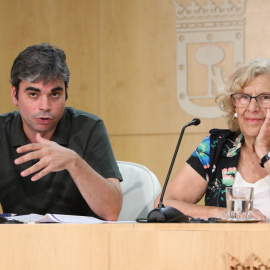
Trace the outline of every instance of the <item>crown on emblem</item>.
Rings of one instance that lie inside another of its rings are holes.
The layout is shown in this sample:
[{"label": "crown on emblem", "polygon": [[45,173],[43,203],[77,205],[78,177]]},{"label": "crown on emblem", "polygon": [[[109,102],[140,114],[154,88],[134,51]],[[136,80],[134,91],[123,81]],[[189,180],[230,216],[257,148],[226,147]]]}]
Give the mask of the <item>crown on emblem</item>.
[{"label": "crown on emblem", "polygon": [[232,16],[241,15],[244,13],[246,0],[239,0],[236,4],[232,4],[230,0],[225,0],[219,5],[215,4],[213,1],[209,0],[202,6],[201,6],[194,0],[189,3],[189,4],[186,8],[182,6],[179,2],[175,1],[171,1],[175,6],[176,17],[180,19],[196,18],[201,17],[211,17]]}]

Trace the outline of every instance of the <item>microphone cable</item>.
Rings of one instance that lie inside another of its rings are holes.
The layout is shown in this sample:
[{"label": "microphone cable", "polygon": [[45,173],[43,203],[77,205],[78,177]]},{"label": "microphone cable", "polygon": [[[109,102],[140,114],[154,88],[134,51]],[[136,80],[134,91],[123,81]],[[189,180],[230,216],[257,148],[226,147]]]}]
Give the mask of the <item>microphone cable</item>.
[{"label": "microphone cable", "polygon": [[[215,223],[222,219],[221,218],[211,217],[210,217],[206,220],[207,219],[195,218],[194,217],[187,215],[182,215],[173,218],[165,222],[160,222],[163,223],[171,223],[178,219],[179,217],[186,218],[182,221],[176,222],[179,223]],[[147,218],[139,218],[135,220],[137,221],[135,222],[142,223],[157,223],[157,221],[152,221],[151,219]],[[188,219],[190,220],[185,220]]]},{"label": "microphone cable", "polygon": [[[180,215],[182,216],[177,216],[171,219],[161,223],[168,223],[173,222],[173,221],[178,219],[179,217],[184,218],[183,221],[179,221],[178,223],[189,223],[190,221],[189,222],[188,218],[193,219],[194,219],[193,217],[186,215]],[[155,223],[158,221],[153,221],[152,219],[148,218],[139,218],[135,220],[137,221],[135,222],[144,223]]]}]

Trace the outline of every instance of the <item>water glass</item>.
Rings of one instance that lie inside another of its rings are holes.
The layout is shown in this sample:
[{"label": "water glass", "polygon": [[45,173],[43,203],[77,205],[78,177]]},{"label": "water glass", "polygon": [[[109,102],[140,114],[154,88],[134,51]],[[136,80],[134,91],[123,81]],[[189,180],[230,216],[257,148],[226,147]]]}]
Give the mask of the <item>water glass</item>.
[{"label": "water glass", "polygon": [[226,187],[226,196],[227,210],[227,214],[228,220],[248,220],[252,219],[253,211],[254,189],[253,187]]}]

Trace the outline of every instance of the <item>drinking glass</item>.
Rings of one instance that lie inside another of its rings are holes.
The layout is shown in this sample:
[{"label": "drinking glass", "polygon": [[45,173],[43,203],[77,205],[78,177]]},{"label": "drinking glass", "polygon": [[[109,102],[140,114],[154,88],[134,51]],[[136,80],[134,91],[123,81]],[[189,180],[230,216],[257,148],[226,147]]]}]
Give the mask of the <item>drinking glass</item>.
[{"label": "drinking glass", "polygon": [[253,211],[254,189],[253,187],[226,187],[226,196],[227,210],[227,214],[228,220],[248,220],[252,219]]}]

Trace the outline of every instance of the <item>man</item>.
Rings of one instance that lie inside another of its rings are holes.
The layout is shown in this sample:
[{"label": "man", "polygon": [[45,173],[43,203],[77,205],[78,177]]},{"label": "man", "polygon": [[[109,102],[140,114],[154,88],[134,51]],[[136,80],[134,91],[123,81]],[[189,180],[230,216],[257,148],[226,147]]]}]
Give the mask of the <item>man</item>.
[{"label": "man", "polygon": [[18,55],[13,64],[11,71],[11,94],[13,103],[19,110],[0,116],[0,200],[4,212],[23,214],[36,213],[40,214],[53,213],[92,216],[108,220],[117,220],[122,204],[122,193],[119,181],[123,181],[113,154],[110,143],[103,121],[94,115],[66,107],[67,91],[69,83],[69,71],[67,66],[65,53],[59,48],[54,47],[47,43],[30,46]]}]

